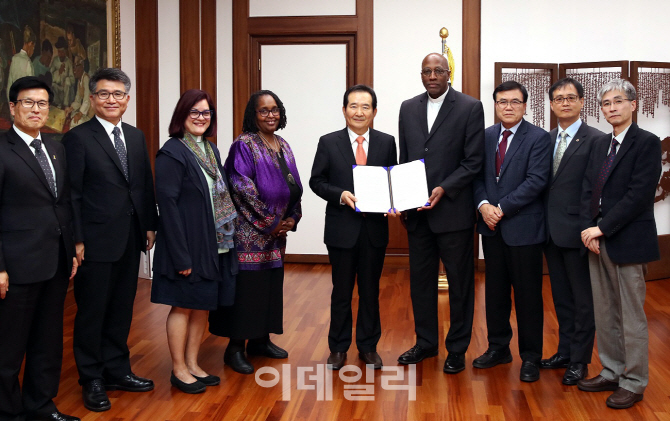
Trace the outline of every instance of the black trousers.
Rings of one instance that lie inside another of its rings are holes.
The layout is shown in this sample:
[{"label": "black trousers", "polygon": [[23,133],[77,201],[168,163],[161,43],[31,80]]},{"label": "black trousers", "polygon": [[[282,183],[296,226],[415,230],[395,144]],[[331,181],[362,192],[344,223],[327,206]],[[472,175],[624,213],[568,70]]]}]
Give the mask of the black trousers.
[{"label": "black trousers", "polygon": [[425,215],[419,213],[419,220],[414,231],[408,232],[410,268],[410,288],[417,339],[416,343],[423,348],[434,348],[438,346],[439,337],[438,328],[438,289],[439,259],[444,264],[449,284],[450,321],[449,330],[445,339],[446,350],[451,353],[465,353],[470,345],[474,310],[474,233],[473,229],[442,233],[432,233]]},{"label": "black trousers", "polygon": [[137,288],[139,264],[141,255],[139,232],[136,222],[128,237],[128,242],[124,253],[117,262],[96,262],[84,260],[74,281],[74,293],[78,309],[74,324],[73,349],[81,385],[96,379],[108,380],[121,378],[131,373],[127,341],[132,320],[133,306]]},{"label": "black trousers", "polygon": [[511,295],[513,286],[518,332],[518,346],[522,360],[539,364],[542,356],[543,332],[542,269],[542,244],[519,246],[510,246],[505,243],[500,233],[490,237],[482,236],[482,243],[486,262],[485,301],[489,349],[498,350],[508,348],[512,337],[512,328],[510,322],[512,300]]},{"label": "black trousers", "polygon": [[356,328],[356,344],[359,351],[363,353],[376,351],[377,344],[381,336],[381,328],[379,308],[379,282],[383,267],[386,247],[374,247],[370,241],[365,221],[363,221],[356,244],[353,248],[342,248],[327,246],[332,270],[331,319],[328,337],[330,352],[345,352],[349,349],[352,339],[352,313],[351,302],[353,294],[354,284],[358,284],[359,301]]},{"label": "black trousers", "polygon": [[559,327],[559,341],[557,353],[570,357],[570,361],[587,364],[591,362],[595,333],[594,309],[589,270],[588,254],[581,254],[580,249],[559,247],[550,239],[544,250],[549,270],[554,305]]},{"label": "black trousers", "polygon": [[[61,372],[63,348],[63,311],[69,276],[67,259],[64,247],[61,243],[58,269],[52,279],[29,284],[14,284],[9,273],[9,289],[4,300],[0,300],[0,336],[2,343],[0,350],[0,420],[22,420],[26,416],[44,416],[52,413],[57,409],[52,399],[57,396]],[[25,366],[22,388],[19,382],[19,373],[25,355]]]}]

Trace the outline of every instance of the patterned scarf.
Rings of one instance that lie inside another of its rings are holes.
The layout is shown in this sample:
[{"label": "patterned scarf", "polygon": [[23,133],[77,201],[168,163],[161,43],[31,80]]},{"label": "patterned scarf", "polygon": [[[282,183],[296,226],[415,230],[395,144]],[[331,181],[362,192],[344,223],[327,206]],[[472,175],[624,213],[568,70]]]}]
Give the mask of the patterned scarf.
[{"label": "patterned scarf", "polygon": [[214,209],[214,217],[217,241],[219,249],[230,249],[234,248],[233,236],[234,232],[234,221],[237,216],[236,211],[218,166],[216,158],[212,149],[208,142],[203,139],[203,144],[205,147],[205,153],[198,145],[195,138],[189,133],[185,133],[184,139],[180,139],[184,145],[188,147],[194,154],[198,163],[208,176],[213,180],[212,193]]}]

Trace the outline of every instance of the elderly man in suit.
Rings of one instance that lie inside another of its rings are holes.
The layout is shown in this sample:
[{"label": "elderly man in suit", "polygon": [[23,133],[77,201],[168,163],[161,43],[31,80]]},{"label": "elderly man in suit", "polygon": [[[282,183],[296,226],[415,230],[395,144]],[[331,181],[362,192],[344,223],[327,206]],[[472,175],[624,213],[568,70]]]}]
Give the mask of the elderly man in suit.
[{"label": "elderly man in suit", "polygon": [[120,69],[104,68],[99,70],[89,79],[90,101],[96,117],[66,133],[63,139],[69,163],[68,171],[71,184],[77,260],[81,263],[80,274],[75,278],[74,289],[78,309],[74,326],[74,351],[85,407],[93,411],[104,411],[112,407],[105,390],[121,390],[139,392],[153,390],[153,381],[136,376],[131,371],[127,341],[131,324],[134,300],[137,288],[140,253],[153,247],[157,218],[152,173],[143,132],[120,121],[129,101],[130,79]]},{"label": "elderly man in suit", "polygon": [[486,129],[485,162],[481,173],[475,182],[475,203],[480,213],[477,230],[482,236],[483,251],[486,260],[485,301],[488,336],[488,350],[472,362],[475,368],[488,368],[513,361],[509,346],[512,335],[510,322],[511,308],[511,290],[513,286],[518,329],[518,341],[522,364],[520,375],[522,381],[533,382],[539,379],[539,367],[542,354],[543,311],[542,292],[542,251],[545,240],[545,212],[542,194],[548,183],[550,175],[551,141],[548,132],[523,120],[528,94],[524,86],[514,81],[509,81],[496,86],[493,95],[496,106],[496,115],[501,122]]},{"label": "elderly man in suit", "polygon": [[[0,420],[39,420],[70,421],[79,419],[59,412],[53,401],[58,392],[61,370],[63,343],[63,311],[68,282],[77,271],[70,202],[70,188],[66,173],[65,151],[61,143],[45,138],[40,131],[46,122],[53,94],[48,85],[34,76],[18,78],[9,89],[10,112],[14,119],[14,125],[0,137],[0,270],[0,339],[3,345],[0,354]],[[19,374],[25,355],[25,364],[22,388],[19,382]]]},{"label": "elderly man in suit", "polygon": [[450,71],[447,59],[440,54],[431,53],[422,60],[421,77],[426,92],[402,103],[399,116],[399,128],[400,164],[424,158],[428,185],[429,205],[404,214],[409,243],[410,275],[410,288],[415,324],[416,344],[398,358],[400,364],[414,364],[438,354],[438,272],[440,258],[444,264],[449,281],[450,327],[444,343],[448,352],[443,371],[447,373],[457,373],[465,369],[465,353],[470,345],[474,310],[474,234],[475,214],[472,208],[472,183],[481,168],[484,155],[484,116],[481,102],[457,91],[449,85]]},{"label": "elderly man in suit", "polygon": [[377,98],[373,89],[364,85],[356,85],[345,91],[342,109],[347,125],[345,129],[325,135],[320,138],[312,169],[309,185],[317,195],[327,201],[324,240],[327,246],[332,269],[331,320],[328,338],[330,353],[327,363],[334,371],[342,368],[346,359],[346,354],[352,340],[352,315],[351,302],[354,285],[358,284],[359,303],[356,327],[356,343],[361,360],[377,369],[382,368],[382,361],[376,349],[381,335],[381,327],[379,309],[379,282],[383,266],[388,238],[388,220],[381,214],[356,212],[352,165],[392,166],[397,164],[396,146],[393,136],[374,130],[370,126],[377,112]]},{"label": "elderly man in suit", "polygon": [[636,90],[629,81],[617,79],[604,85],[597,94],[601,109],[613,132],[597,139],[593,146],[584,179],[581,206],[581,213],[584,229],[581,234],[582,241],[588,249],[589,267],[594,300],[594,309],[599,355],[603,368],[598,376],[578,382],[579,389],[590,392],[613,391],[606,401],[607,406],[618,409],[630,407],[642,399],[648,380],[648,339],[647,322],[643,307],[646,293],[645,278],[648,262],[658,260],[660,256],[654,213],[654,197],[661,171],[661,143],[657,136],[640,128],[633,121],[633,113],[636,108]]},{"label": "elderly man in suit", "polygon": [[562,383],[568,385],[575,385],[588,374],[587,366],[591,361],[595,332],[592,297],[587,255],[582,253],[581,226],[579,214],[582,184],[593,140],[604,134],[598,130],[589,126],[579,118],[584,102],[584,90],[579,82],[571,78],[565,78],[556,82],[548,91],[551,108],[558,120],[558,127],[550,131],[550,139],[554,141],[551,179],[546,193],[547,241],[544,251],[549,270],[554,305],[559,325],[559,342],[557,352],[549,358],[541,360],[541,368],[566,368]]}]

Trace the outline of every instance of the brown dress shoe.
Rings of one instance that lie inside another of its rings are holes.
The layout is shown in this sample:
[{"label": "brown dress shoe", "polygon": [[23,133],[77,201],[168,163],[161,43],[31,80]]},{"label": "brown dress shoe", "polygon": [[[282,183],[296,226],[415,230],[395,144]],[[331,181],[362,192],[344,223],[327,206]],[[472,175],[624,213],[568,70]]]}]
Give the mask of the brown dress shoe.
[{"label": "brown dress shoe", "polygon": [[643,398],[643,394],[637,394],[623,388],[619,387],[612,395],[610,395],[606,401],[607,406],[612,408],[619,409],[624,409],[632,407],[635,403],[641,401]]},{"label": "brown dress shoe", "polygon": [[579,380],[577,384],[579,389],[583,391],[591,392],[612,391],[616,391],[619,387],[617,382],[606,379],[600,375],[597,376],[590,379]]},{"label": "brown dress shoe", "polygon": [[329,369],[336,370],[340,370],[344,365],[346,358],[347,354],[344,352],[331,352],[327,360],[327,364]]},{"label": "brown dress shoe", "polygon": [[376,351],[371,351],[373,352],[359,353],[359,358],[364,361],[366,365],[372,365],[374,369],[381,369],[382,365],[382,359]]}]

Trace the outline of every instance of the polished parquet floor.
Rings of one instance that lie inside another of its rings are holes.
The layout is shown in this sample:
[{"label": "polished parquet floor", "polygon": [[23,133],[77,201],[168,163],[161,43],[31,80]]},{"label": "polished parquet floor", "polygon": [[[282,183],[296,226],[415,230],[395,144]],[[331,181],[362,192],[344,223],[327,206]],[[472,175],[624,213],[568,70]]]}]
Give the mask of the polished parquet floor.
[{"label": "polished parquet floor", "polygon": [[[392,381],[400,377],[397,372],[374,372],[368,379],[354,345],[348,353],[348,363],[359,367],[360,380],[355,369],[340,373],[321,371],[328,355],[327,334],[329,320],[330,266],[321,264],[287,264],[284,292],[284,335],[274,336],[272,340],[289,351],[289,360],[273,360],[257,357],[250,359],[256,368],[271,371],[259,377],[268,387],[259,386],[254,375],[240,375],[222,364],[222,355],[228,340],[206,334],[201,352],[201,367],[222,377],[222,384],[199,395],[186,395],[171,387],[169,381],[171,366],[164,329],[168,307],[149,303],[151,281],[140,280],[130,341],[133,370],[138,375],[152,378],[156,384],[155,390],[147,393],[109,392],[113,409],[103,413],[90,412],[82,406],[76,370],[72,353],[72,328],[76,307],[71,290],[67,295],[65,314],[64,361],[60,392],[56,402],[62,412],[78,416],[85,420],[135,421],[174,420],[532,420],[670,420],[670,280],[648,282],[646,309],[649,322],[650,344],[650,382],[643,401],[630,410],[613,410],[604,406],[608,393],[586,393],[561,384],[563,370],[543,370],[539,382],[523,384],[518,377],[521,363],[516,345],[516,331],[512,342],[513,363],[484,370],[474,369],[470,362],[487,349],[484,309],[484,273],[477,273],[475,322],[472,343],[466,357],[467,370],[456,375],[447,375],[442,372],[446,351],[417,365],[415,373],[415,401],[405,386],[411,374],[406,367],[401,370],[404,381]],[[409,273],[406,267],[388,267],[384,268],[380,294],[383,334],[377,349],[388,367],[397,366],[397,356],[414,344],[413,320],[409,295]],[[554,354],[557,344],[557,324],[553,309],[548,278],[544,278],[544,357]],[[448,328],[448,292],[440,294],[440,326],[444,333]],[[597,374],[601,368],[595,351],[590,373]],[[389,384],[401,385],[400,390],[390,390]],[[329,382],[324,374],[334,374]],[[359,400],[366,393],[369,400]]]}]

